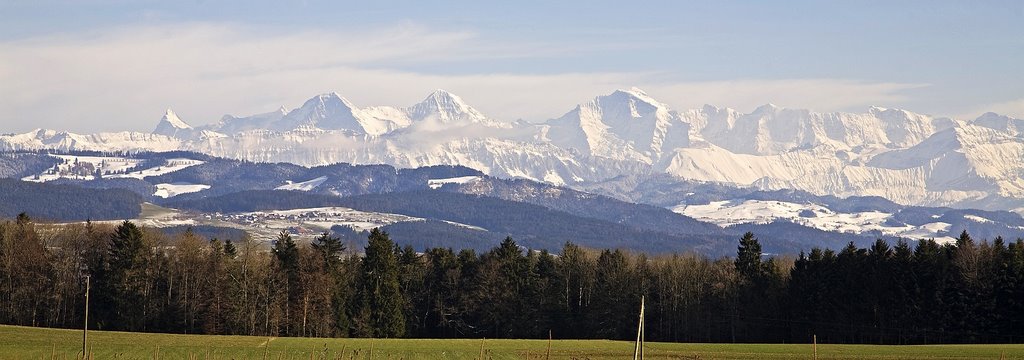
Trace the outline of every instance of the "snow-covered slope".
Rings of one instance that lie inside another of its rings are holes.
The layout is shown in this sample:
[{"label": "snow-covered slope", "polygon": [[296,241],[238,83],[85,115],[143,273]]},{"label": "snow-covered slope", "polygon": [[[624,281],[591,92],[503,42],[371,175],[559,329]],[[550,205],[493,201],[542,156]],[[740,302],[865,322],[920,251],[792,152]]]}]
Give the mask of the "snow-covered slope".
[{"label": "snow-covered slope", "polygon": [[731,109],[721,109],[708,105],[700,109],[688,111],[682,114],[685,121],[693,125],[694,134],[733,153],[757,155],[773,155],[821,146],[837,149],[848,150],[855,148],[882,149],[913,146],[938,131],[953,126],[950,119],[934,119],[925,115],[916,114],[902,110],[873,107],[863,114],[843,113],[815,113],[808,110],[783,108],[770,104],[759,107],[750,114],[743,114]]},{"label": "snow-covered slope", "polygon": [[61,131],[39,129],[22,134],[0,135],[0,151],[41,150],[48,150],[69,151],[76,150],[118,152],[123,151],[168,151],[184,149],[190,147],[185,141],[164,135],[136,132],[117,132],[90,134],[77,134]]},{"label": "snow-covered slope", "polygon": [[322,184],[329,179],[325,175],[311,180],[295,183],[293,181],[275,188],[277,190],[307,191],[311,191]]},{"label": "snow-covered slope", "polygon": [[49,155],[60,160],[58,164],[44,172],[23,178],[24,181],[43,182],[60,179],[91,180],[98,178],[127,178],[142,179],[153,176],[158,176],[181,170],[193,166],[203,164],[203,161],[185,158],[166,159],[161,165],[150,167],[142,167],[146,161],[127,157],[103,156],[56,155]]},{"label": "snow-covered slope", "polygon": [[406,109],[405,112],[406,116],[413,121],[430,121],[442,124],[461,123],[479,123],[487,120],[486,116],[468,105],[459,97],[444,90],[438,89],[421,102]]},{"label": "snow-covered slope", "polygon": [[218,123],[202,128],[212,131],[224,134],[235,134],[244,131],[258,129],[266,129],[276,122],[282,119],[287,113],[287,109],[281,107],[276,111],[260,114],[244,117],[237,117],[230,115],[224,115]]},{"label": "snow-covered slope", "polygon": [[780,201],[744,200],[718,201],[703,205],[680,205],[671,209],[676,212],[700,220],[714,223],[722,227],[749,223],[764,224],[782,220],[827,231],[857,234],[875,232],[883,235],[914,239],[934,239],[941,242],[951,242],[955,240],[950,232],[951,224],[940,221],[936,221],[919,225],[906,224],[895,220],[893,214],[879,211],[868,211],[847,213],[837,212],[824,206],[813,204],[802,204]]},{"label": "snow-covered slope", "polygon": [[210,185],[179,183],[162,183],[154,185],[157,189],[153,195],[157,197],[168,198],[182,194],[191,193],[202,191],[210,188]]},{"label": "snow-covered slope", "polygon": [[362,111],[337,93],[330,93],[317,96],[307,101],[299,108],[291,111],[281,119],[272,123],[270,129],[280,131],[286,131],[304,128],[314,128],[324,130],[346,131],[356,135],[379,135],[409,125],[402,119],[390,119],[377,117],[378,113]]},{"label": "snow-covered slope", "polygon": [[440,89],[409,107],[376,106],[360,108],[336,93],[315,96],[297,108],[244,117],[226,116],[214,124],[193,128],[168,110],[152,134],[129,132],[84,135],[48,130],[0,136],[0,150],[39,150],[159,151],[186,150],[239,159],[319,165],[341,162],[364,164],[383,163],[405,168],[432,165],[464,165],[497,177],[519,177],[567,185],[661,172],[683,179],[766,189],[794,189],[840,196],[867,195],[881,196],[900,203],[937,206],[967,206],[991,209],[1024,209],[1024,121],[990,113],[971,121],[936,118],[898,109],[871,108],[863,113],[824,113],[766,105],[748,113],[711,106],[677,112],[637,88],[613,92],[579,105],[561,117],[538,124],[491,119],[457,96]]},{"label": "snow-covered slope", "polygon": [[580,105],[560,118],[549,121],[544,129],[544,139],[564,148],[574,149],[587,155],[616,159],[632,159],[651,164],[671,149],[689,146],[689,124],[682,121],[676,112],[669,110],[667,106],[655,100],[639,89],[634,88],[630,90],[618,90],[607,96],[601,96],[589,102]]}]

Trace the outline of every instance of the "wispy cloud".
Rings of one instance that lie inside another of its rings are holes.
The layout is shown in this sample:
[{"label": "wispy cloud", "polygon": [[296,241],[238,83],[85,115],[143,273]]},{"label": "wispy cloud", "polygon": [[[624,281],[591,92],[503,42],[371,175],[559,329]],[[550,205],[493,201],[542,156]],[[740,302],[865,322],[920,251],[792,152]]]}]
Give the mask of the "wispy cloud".
[{"label": "wispy cloud", "polygon": [[807,108],[817,111],[863,111],[865,106],[874,105],[888,106],[908,100],[906,91],[928,86],[924,84],[885,82],[872,82],[844,79],[829,79],[748,79],[661,84],[656,83],[649,86],[647,92],[656,97],[661,94],[671,97],[675,101],[673,105],[690,108],[708,104],[732,107],[742,111],[748,111],[760,105],[771,103],[781,106],[796,108]]},{"label": "wispy cloud", "polygon": [[994,112],[999,114],[1021,119],[1024,119],[1024,98],[1020,98],[1018,99],[990,104],[961,115],[960,117],[966,119],[973,119],[987,112]]},{"label": "wispy cloud", "polygon": [[358,105],[411,105],[436,88],[451,90],[491,117],[507,120],[519,119],[538,120],[560,116],[578,103],[617,88],[639,86],[675,108],[688,108],[708,103],[745,110],[767,102],[822,111],[849,109],[873,104],[886,105],[905,99],[904,92],[922,84],[876,83],[844,79],[731,80],[696,82],[665,82],[661,73],[650,71],[539,74],[483,71],[466,72],[453,69],[439,73],[406,70],[410,64],[432,63],[453,66],[476,61],[475,69],[486,69],[487,60],[558,56],[584,50],[541,44],[506,43],[483,39],[473,32],[441,31],[408,23],[384,28],[332,32],[301,30],[274,33],[237,25],[197,23],[168,26],[119,28],[82,34],[63,34],[0,43],[0,131],[24,131],[40,127],[86,132],[128,129],[149,131],[166,107],[172,107],[187,121],[194,124],[212,123],[225,113],[241,115],[270,111],[282,105],[293,108],[312,95],[337,90]]}]

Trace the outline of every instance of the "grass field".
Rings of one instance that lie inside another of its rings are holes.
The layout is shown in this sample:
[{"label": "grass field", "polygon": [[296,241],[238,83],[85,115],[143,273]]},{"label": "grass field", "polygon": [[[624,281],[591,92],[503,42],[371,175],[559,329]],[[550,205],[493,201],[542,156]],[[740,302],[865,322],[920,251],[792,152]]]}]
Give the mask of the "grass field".
[{"label": "grass field", "polygon": [[[545,359],[547,340],[431,340],[403,339],[395,340],[291,338],[269,338],[263,337],[180,335],[90,331],[89,337],[94,359],[190,359],[256,359],[358,359],[469,359],[479,359],[482,345],[484,359]],[[818,359],[1001,359],[1024,359],[1024,345],[940,345],[916,346],[838,345],[818,345]],[[812,345],[742,344],[699,344],[647,343],[645,359],[708,359],[812,359]],[[0,326],[0,359],[51,359],[52,354],[58,359],[74,359],[82,342],[81,331],[8,326]],[[551,346],[551,359],[628,359],[632,357],[633,343],[626,341],[582,340],[554,340]]]}]

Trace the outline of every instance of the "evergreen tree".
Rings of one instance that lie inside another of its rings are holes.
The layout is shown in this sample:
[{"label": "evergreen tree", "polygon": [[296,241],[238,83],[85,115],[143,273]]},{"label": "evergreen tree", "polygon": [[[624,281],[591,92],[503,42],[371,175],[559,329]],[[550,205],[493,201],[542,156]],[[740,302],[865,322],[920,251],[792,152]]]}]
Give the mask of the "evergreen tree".
[{"label": "evergreen tree", "polygon": [[299,275],[299,253],[298,248],[291,236],[287,231],[281,231],[271,250],[275,257],[277,266],[283,273],[276,274],[283,280],[285,296],[283,305],[284,315],[283,323],[285,335],[294,335],[293,328],[293,320],[292,316],[295,312],[295,308],[298,304],[301,289]]},{"label": "evergreen tree", "polygon": [[230,259],[236,258],[237,254],[237,250],[236,248],[230,239],[229,239],[227,240],[226,240],[224,245],[223,250],[224,255]]},{"label": "evergreen tree", "polygon": [[597,338],[610,339],[629,339],[635,330],[635,321],[640,302],[636,279],[630,265],[629,260],[621,250],[604,250],[597,259],[595,271],[594,292],[601,295],[593,298],[588,312],[590,333]]},{"label": "evergreen tree", "polygon": [[738,249],[737,256],[734,262],[737,271],[744,280],[761,285],[765,279],[767,271],[762,259],[762,248],[757,238],[751,232],[747,232],[741,237]]},{"label": "evergreen tree", "polygon": [[[110,311],[104,318],[109,321],[109,329],[133,331],[145,330],[146,321],[151,314],[147,311],[152,276],[150,247],[145,241],[142,230],[133,223],[126,220],[118,226],[110,236],[107,256],[105,260],[103,276],[99,279],[99,296],[100,300],[95,308]],[[108,324],[99,324],[103,327]]]},{"label": "evergreen tree", "polygon": [[329,233],[325,232],[314,239],[311,246],[322,258],[324,266],[330,273],[338,270],[341,264],[341,254],[345,251],[345,247],[342,243],[340,238],[332,236]]},{"label": "evergreen tree", "polygon": [[362,266],[362,290],[363,304],[360,312],[368,318],[362,319],[366,321],[373,337],[384,338],[395,338],[404,336],[405,326],[405,318],[403,313],[404,299],[400,290],[398,262],[394,249],[394,245],[387,233],[375,228],[370,232]]}]

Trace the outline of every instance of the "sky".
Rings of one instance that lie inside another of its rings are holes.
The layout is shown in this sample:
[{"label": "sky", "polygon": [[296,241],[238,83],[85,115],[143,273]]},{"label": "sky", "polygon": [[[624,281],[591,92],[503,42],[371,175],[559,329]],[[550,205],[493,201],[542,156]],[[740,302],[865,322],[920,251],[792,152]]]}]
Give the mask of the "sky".
[{"label": "sky", "polygon": [[990,110],[1024,119],[1024,2],[1020,1],[577,1],[244,1],[0,0],[0,133],[18,133],[44,128],[88,133],[106,131],[151,131],[168,107],[193,126],[214,123],[226,114],[241,116],[300,106],[304,100],[325,92],[337,92],[359,106],[416,104],[438,87],[456,94],[485,114],[498,120],[542,121],[560,116],[580,103],[621,88],[638,87],[678,111],[710,104],[748,112],[765,103],[817,111],[865,111],[870,106],[902,108],[919,113],[968,119]]}]

